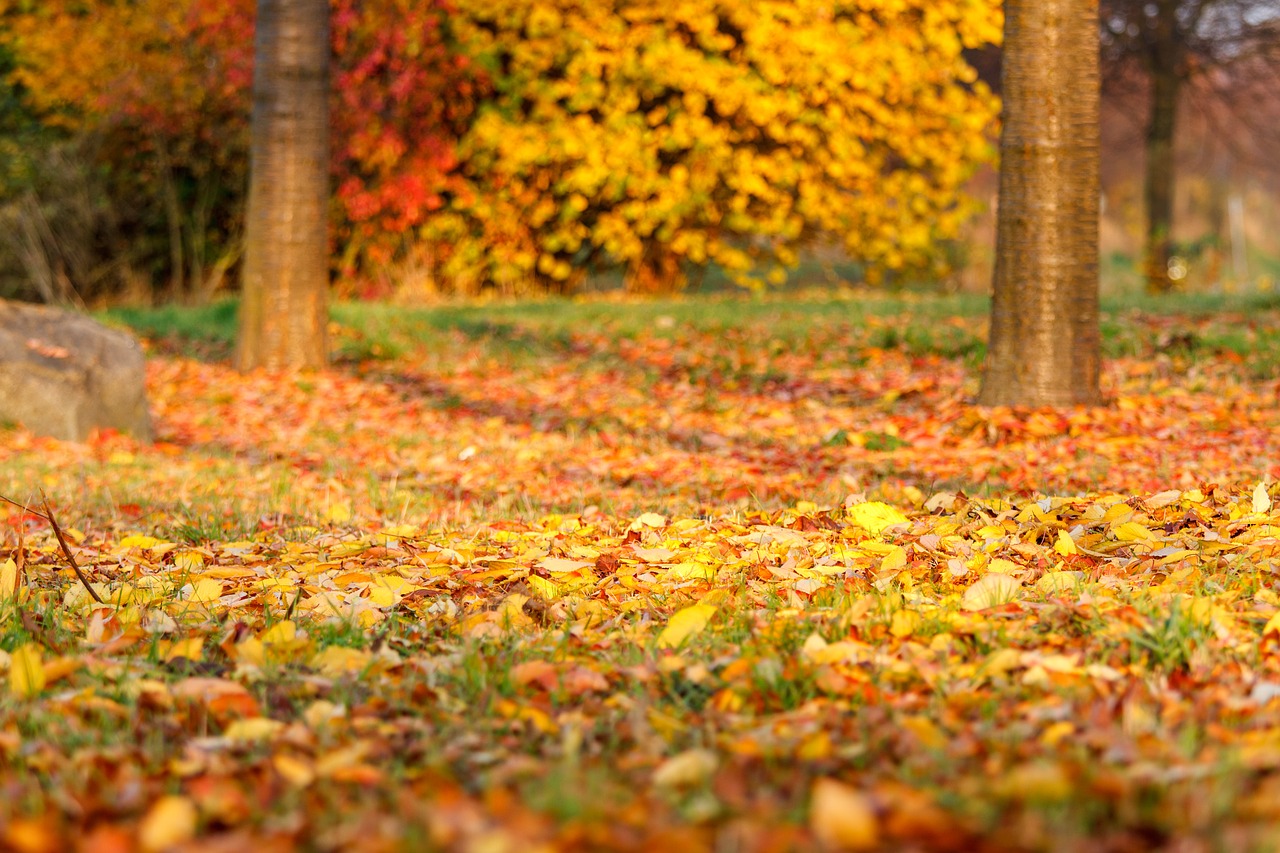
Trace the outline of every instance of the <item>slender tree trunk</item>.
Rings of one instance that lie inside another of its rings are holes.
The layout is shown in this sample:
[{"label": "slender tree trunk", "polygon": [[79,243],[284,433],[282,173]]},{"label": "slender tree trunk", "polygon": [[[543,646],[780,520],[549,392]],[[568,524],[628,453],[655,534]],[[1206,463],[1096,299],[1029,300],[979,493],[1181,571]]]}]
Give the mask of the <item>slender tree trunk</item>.
[{"label": "slender tree trunk", "polygon": [[1062,405],[1098,403],[1100,358],[1098,290],[1099,135],[1098,0],[1005,0],[1003,92],[1004,97],[996,255],[989,348],[979,400],[983,405]]},{"label": "slender tree trunk", "polygon": [[1144,269],[1147,291],[1155,293],[1168,292],[1173,286],[1168,274],[1168,265],[1172,252],[1172,230],[1175,176],[1174,157],[1174,135],[1177,104],[1181,83],[1175,69],[1163,67],[1161,63],[1152,68],[1151,115],[1145,142],[1145,183],[1146,227]]},{"label": "slender tree trunk", "polygon": [[328,0],[258,0],[254,71],[251,157],[240,326],[236,360],[239,369],[314,367],[327,363],[327,295],[328,287],[327,227],[329,143],[328,74],[330,45]]}]

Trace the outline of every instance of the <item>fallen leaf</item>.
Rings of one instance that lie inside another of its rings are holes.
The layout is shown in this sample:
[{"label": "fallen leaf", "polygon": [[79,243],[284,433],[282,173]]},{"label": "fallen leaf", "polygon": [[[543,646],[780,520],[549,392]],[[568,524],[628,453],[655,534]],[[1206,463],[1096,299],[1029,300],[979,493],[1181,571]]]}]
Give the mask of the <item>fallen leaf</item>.
[{"label": "fallen leaf", "polygon": [[965,590],[961,600],[961,606],[966,610],[974,611],[988,609],[1016,600],[1020,594],[1021,582],[1012,576],[999,573],[988,573],[979,579]]},{"label": "fallen leaf", "polygon": [[148,809],[139,826],[138,841],[140,848],[147,853],[160,853],[194,838],[197,829],[198,811],[194,803],[185,796],[170,795],[161,797]]},{"label": "fallen leaf", "polygon": [[864,529],[873,536],[879,536],[887,527],[908,522],[908,518],[898,510],[887,504],[877,501],[859,503],[846,508],[846,514],[849,521]]},{"label": "fallen leaf", "polygon": [[672,648],[682,645],[688,638],[703,631],[717,611],[717,607],[706,604],[696,604],[682,609],[671,616],[666,626],[658,636],[657,641],[658,648]]},{"label": "fallen leaf", "polygon": [[720,763],[716,753],[703,749],[694,749],[683,752],[664,761],[654,772],[652,779],[654,786],[660,788],[689,788],[706,783],[715,772]]},{"label": "fallen leaf", "polygon": [[841,782],[828,778],[818,778],[811,789],[809,825],[815,836],[825,849],[837,851],[858,851],[875,849],[880,843],[879,824],[869,798],[861,792]]},{"label": "fallen leaf", "polygon": [[1258,483],[1253,492],[1252,499],[1252,512],[1256,514],[1260,514],[1269,512],[1272,506],[1272,501],[1268,493],[1265,483]]},{"label": "fallen leaf", "polygon": [[37,644],[27,643],[14,650],[10,656],[9,682],[10,692],[19,697],[28,698],[40,693],[46,685],[46,675],[42,661],[41,649]]}]

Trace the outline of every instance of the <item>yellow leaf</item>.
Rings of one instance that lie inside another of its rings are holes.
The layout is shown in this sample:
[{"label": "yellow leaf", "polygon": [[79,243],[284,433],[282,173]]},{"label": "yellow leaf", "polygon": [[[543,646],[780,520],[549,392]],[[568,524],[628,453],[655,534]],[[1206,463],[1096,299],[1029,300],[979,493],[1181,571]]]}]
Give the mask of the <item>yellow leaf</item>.
[{"label": "yellow leaf", "polygon": [[184,586],[181,591],[181,597],[196,603],[207,603],[218,600],[223,592],[223,585],[219,581],[209,578],[204,578]]},{"label": "yellow leaf", "polygon": [[350,521],[352,517],[352,512],[350,504],[346,502],[336,502],[329,505],[325,513],[325,520],[332,523],[344,523]]},{"label": "yellow leaf", "polygon": [[1272,508],[1272,502],[1264,483],[1259,483],[1254,490],[1252,500],[1252,511],[1255,513],[1266,513]]},{"label": "yellow leaf", "polygon": [[275,755],[272,759],[272,764],[277,773],[287,782],[294,787],[306,787],[314,781],[316,774],[311,764],[303,760],[284,753]]},{"label": "yellow leaf", "polygon": [[11,557],[0,564],[0,601],[12,601],[16,599],[18,594],[18,584],[19,580],[17,566]]},{"label": "yellow leaf", "polygon": [[258,639],[263,643],[267,645],[292,643],[296,638],[298,633],[296,623],[291,620],[284,620],[273,625],[262,633]]},{"label": "yellow leaf", "polygon": [[875,849],[880,843],[879,829],[874,809],[866,795],[843,783],[830,778],[820,778],[814,784],[811,795],[809,822],[812,830],[824,849],[857,851]]},{"label": "yellow leaf", "polygon": [[715,569],[711,566],[692,561],[684,561],[671,566],[667,569],[666,578],[673,579],[703,580],[710,581],[715,579]]},{"label": "yellow leaf", "polygon": [[657,646],[664,648],[672,648],[680,645],[687,639],[703,630],[717,611],[716,607],[706,604],[696,604],[682,609],[671,616],[667,625],[657,638]]},{"label": "yellow leaf", "polygon": [[987,573],[992,572],[1011,575],[1022,570],[1021,566],[1009,560],[1001,558],[996,558],[991,560],[986,568]]},{"label": "yellow leaf", "polygon": [[905,729],[911,732],[927,749],[940,749],[947,745],[948,739],[946,733],[942,730],[926,716],[911,716],[900,719],[899,724]]},{"label": "yellow leaf", "polygon": [[1015,649],[1003,648],[990,653],[979,668],[979,672],[988,677],[1004,674],[1022,666],[1021,653]]},{"label": "yellow leaf", "polygon": [[251,717],[251,718],[235,720],[227,726],[224,732],[224,737],[231,741],[239,743],[254,743],[268,740],[274,737],[284,726],[284,722],[264,717]]},{"label": "yellow leaf", "polygon": [[311,728],[316,729],[329,725],[342,718],[347,714],[344,706],[325,700],[315,700],[303,711],[303,718]]},{"label": "yellow leaf", "polygon": [[204,554],[198,551],[192,550],[184,550],[174,554],[174,564],[177,569],[192,572],[198,571],[203,568],[206,563],[206,559]]},{"label": "yellow leaf", "polygon": [[263,642],[255,637],[248,637],[237,644],[230,646],[227,650],[230,657],[239,663],[244,663],[260,667],[264,665],[266,660],[266,650]]},{"label": "yellow leaf", "polygon": [[1063,556],[1073,555],[1079,553],[1076,545],[1073,539],[1065,529],[1059,529],[1057,539],[1054,545],[1054,551]]},{"label": "yellow leaf", "polygon": [[561,590],[557,584],[549,580],[536,575],[530,575],[527,579],[530,586],[541,598],[550,600],[557,598],[561,595]]},{"label": "yellow leaf", "polygon": [[907,566],[907,556],[904,549],[894,545],[891,550],[884,556],[876,574],[878,580],[892,578]]},{"label": "yellow leaf", "polygon": [[190,840],[196,835],[198,813],[196,806],[189,798],[181,796],[164,796],[155,802],[149,809],[139,825],[138,842],[141,849],[147,853],[159,853]]},{"label": "yellow leaf", "polygon": [[1046,746],[1050,747],[1054,747],[1062,740],[1075,733],[1075,724],[1068,721],[1060,721],[1049,725],[1040,737],[1040,742]]},{"label": "yellow leaf", "polygon": [[1010,798],[1040,802],[1061,802],[1071,796],[1076,787],[1070,777],[1058,763],[1046,761],[1039,761],[1017,766],[1009,771],[998,786],[1001,793]]},{"label": "yellow leaf", "polygon": [[1270,617],[1263,629],[1262,635],[1265,637],[1273,634],[1280,635],[1280,611]]},{"label": "yellow leaf", "polygon": [[204,637],[200,636],[194,636],[173,642],[165,653],[164,657],[166,661],[170,662],[178,658],[185,658],[192,661],[200,661],[202,658]]},{"label": "yellow leaf", "polygon": [[872,535],[880,535],[884,529],[892,525],[905,523],[909,520],[903,513],[883,502],[863,502],[847,508],[846,513],[848,519],[854,524],[862,528]]},{"label": "yellow leaf", "polygon": [[322,777],[327,777],[346,769],[354,767],[360,764],[368,754],[369,746],[362,742],[356,742],[349,745],[329,751],[317,758],[314,767],[316,775]]},{"label": "yellow leaf", "polygon": [[30,697],[39,693],[46,685],[46,674],[43,666],[40,646],[34,643],[28,643],[14,650],[11,654],[9,677],[9,684],[12,694],[23,697]]},{"label": "yellow leaf", "polygon": [[921,615],[915,611],[905,610],[899,610],[894,612],[889,631],[895,637],[903,639],[912,635],[921,622]]},{"label": "yellow leaf", "polygon": [[365,669],[370,660],[371,656],[367,651],[340,646],[330,646],[314,657],[311,664],[326,676],[335,677],[350,674],[358,674]]},{"label": "yellow leaf", "polygon": [[134,548],[139,548],[148,549],[161,544],[166,544],[164,541],[150,536],[135,534],[123,538],[119,541],[118,546],[123,549]]},{"label": "yellow leaf", "polygon": [[371,586],[368,591],[368,595],[367,599],[372,606],[382,608],[390,607],[396,605],[396,594],[391,590],[383,586]]},{"label": "yellow leaf", "polygon": [[1117,525],[1113,529],[1113,533],[1118,541],[1133,542],[1144,541],[1152,539],[1154,535],[1149,529],[1135,522],[1127,521]]}]

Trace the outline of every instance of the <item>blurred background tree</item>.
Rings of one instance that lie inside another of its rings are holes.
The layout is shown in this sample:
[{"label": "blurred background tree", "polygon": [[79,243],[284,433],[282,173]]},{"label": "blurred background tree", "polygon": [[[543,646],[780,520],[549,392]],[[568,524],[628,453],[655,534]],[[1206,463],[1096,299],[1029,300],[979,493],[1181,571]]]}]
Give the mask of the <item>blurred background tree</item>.
[{"label": "blurred background tree", "polygon": [[[1276,139],[1276,93],[1280,91],[1280,9],[1273,0],[1101,0],[1101,21],[1104,98],[1119,102],[1142,102],[1144,156],[1143,195],[1145,221],[1142,271],[1148,291],[1167,292],[1181,276],[1176,264],[1174,234],[1176,150],[1180,111],[1192,111],[1213,130],[1205,137],[1235,159],[1273,166]],[[1259,144],[1272,147],[1271,157],[1255,157]],[[1221,186],[1226,176],[1217,173],[1211,178]],[[1221,222],[1211,223],[1221,232]]]}]

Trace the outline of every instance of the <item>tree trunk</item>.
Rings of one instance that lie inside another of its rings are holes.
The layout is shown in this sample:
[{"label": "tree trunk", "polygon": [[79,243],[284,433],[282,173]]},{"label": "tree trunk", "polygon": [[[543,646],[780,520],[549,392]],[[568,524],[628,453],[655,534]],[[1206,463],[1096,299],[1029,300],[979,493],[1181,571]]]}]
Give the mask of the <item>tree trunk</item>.
[{"label": "tree trunk", "polygon": [[327,225],[329,148],[328,73],[330,49],[328,0],[258,0],[255,52],[250,180],[246,226],[240,328],[236,359],[239,369],[317,367],[327,363],[327,295],[328,288]]},{"label": "tree trunk", "polygon": [[1098,53],[1098,0],[1006,0],[1003,78],[1003,116],[996,256],[989,348],[979,400],[984,405],[1064,406],[1099,402],[1098,211],[1099,206]]},{"label": "tree trunk", "polygon": [[1171,290],[1173,283],[1169,277],[1168,266],[1172,251],[1172,232],[1175,172],[1174,161],[1174,135],[1177,105],[1181,84],[1178,67],[1177,0],[1164,0],[1154,5],[1157,17],[1152,27],[1153,44],[1148,67],[1151,83],[1151,112],[1145,142],[1145,162],[1144,190],[1146,213],[1146,229],[1143,267],[1148,293],[1162,293]]}]

